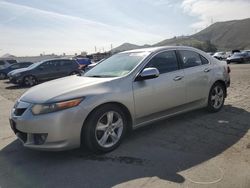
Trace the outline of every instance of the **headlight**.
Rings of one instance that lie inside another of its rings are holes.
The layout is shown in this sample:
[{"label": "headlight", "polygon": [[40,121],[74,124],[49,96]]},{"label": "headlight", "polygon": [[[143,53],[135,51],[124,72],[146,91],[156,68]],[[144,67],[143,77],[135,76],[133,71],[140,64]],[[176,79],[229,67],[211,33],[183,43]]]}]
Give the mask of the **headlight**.
[{"label": "headlight", "polygon": [[79,105],[84,98],[79,98],[77,99],[69,100],[55,103],[45,104],[35,104],[32,108],[32,113],[35,115],[44,114],[58,111],[74,107]]}]

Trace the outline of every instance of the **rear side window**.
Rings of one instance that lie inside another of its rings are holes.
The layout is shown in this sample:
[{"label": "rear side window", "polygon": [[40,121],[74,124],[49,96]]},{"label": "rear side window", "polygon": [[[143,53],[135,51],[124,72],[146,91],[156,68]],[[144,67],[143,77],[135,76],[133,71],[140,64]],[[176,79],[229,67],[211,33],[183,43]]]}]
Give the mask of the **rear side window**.
[{"label": "rear side window", "polygon": [[62,66],[67,67],[73,66],[74,64],[74,62],[70,60],[63,60],[65,61],[61,61],[62,65]]},{"label": "rear side window", "polygon": [[22,63],[21,67],[22,66],[23,67],[27,67],[33,64],[31,63]]},{"label": "rear side window", "polygon": [[38,67],[46,70],[49,70],[54,69],[55,66],[55,62],[51,61],[46,62],[43,63]]},{"label": "rear side window", "polygon": [[149,68],[149,67],[153,67],[158,69],[160,73],[161,74],[178,70],[178,64],[175,52],[173,51],[166,51],[168,52],[164,52],[160,53],[153,57],[147,65],[146,67]]},{"label": "rear side window", "polygon": [[201,55],[200,56],[203,66],[205,64],[209,64],[209,62],[206,58]]},{"label": "rear side window", "polygon": [[192,51],[182,50],[180,51],[179,51],[181,59],[183,63],[183,68],[188,68],[197,66],[202,65],[202,61],[200,55],[197,53]]},{"label": "rear side window", "polygon": [[70,60],[61,60],[56,62],[56,66],[63,67],[71,67],[75,65],[75,62]]}]

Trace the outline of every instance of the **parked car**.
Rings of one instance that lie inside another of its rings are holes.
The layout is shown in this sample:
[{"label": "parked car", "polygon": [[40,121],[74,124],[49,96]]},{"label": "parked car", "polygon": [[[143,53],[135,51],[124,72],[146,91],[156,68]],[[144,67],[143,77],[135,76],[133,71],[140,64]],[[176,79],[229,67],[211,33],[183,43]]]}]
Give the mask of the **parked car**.
[{"label": "parked car", "polygon": [[13,59],[5,58],[1,58],[0,61],[0,69],[3,69],[13,64],[17,63],[17,61]]},{"label": "parked car", "polygon": [[97,62],[94,62],[89,65],[85,68],[85,72],[89,71],[91,69],[106,59],[103,59]]},{"label": "parked car", "polygon": [[227,58],[226,52],[217,52],[212,56],[215,58],[219,60],[223,60]]},{"label": "parked car", "polygon": [[0,69],[0,80],[2,79],[6,79],[9,72],[10,72],[17,69],[24,68],[25,68],[31,65],[32,64],[34,63],[28,62],[19,62],[21,63],[16,63],[9,66],[3,69]]},{"label": "parked car", "polygon": [[91,60],[88,58],[75,58],[78,63],[80,66],[79,68],[84,71],[85,71],[86,67],[87,67],[91,64]]},{"label": "parked car", "polygon": [[35,85],[39,82],[58,78],[70,75],[79,74],[79,65],[75,60],[71,59],[51,59],[53,60],[48,60],[36,63],[35,63],[27,68],[18,70],[17,69],[14,73],[8,74],[10,82],[14,83],[15,84],[22,84],[27,86],[31,86]]},{"label": "parked car", "polygon": [[194,48],[177,46],[179,47],[162,47],[142,49],[123,52],[112,56],[99,64],[90,70],[82,76],[75,76],[64,78],[41,84],[30,89],[18,100],[12,110],[10,118],[10,123],[12,128],[25,147],[43,150],[62,150],[75,148],[84,143],[90,149],[94,152],[108,152],[114,150],[121,142],[125,135],[130,129],[134,129],[158,120],[196,109],[202,108],[206,108],[211,112],[219,112],[223,106],[225,98],[227,95],[227,88],[230,84],[230,70],[226,62],[220,62],[204,52]]},{"label": "parked car", "polygon": [[242,52],[240,53],[235,53],[226,60],[228,64],[233,63],[231,62],[238,63],[243,63],[250,62],[250,53],[246,52]]},{"label": "parked car", "polygon": [[214,52],[207,52],[207,54],[213,56],[214,54]]}]

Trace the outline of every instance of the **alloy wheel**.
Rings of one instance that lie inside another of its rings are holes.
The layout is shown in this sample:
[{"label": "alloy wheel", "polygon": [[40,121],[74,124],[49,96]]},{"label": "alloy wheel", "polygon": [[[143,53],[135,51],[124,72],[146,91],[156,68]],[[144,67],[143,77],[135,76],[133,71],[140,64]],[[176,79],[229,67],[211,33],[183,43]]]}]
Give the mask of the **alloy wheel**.
[{"label": "alloy wheel", "polygon": [[215,87],[214,87],[212,92],[211,99],[212,105],[215,109],[219,109],[223,104],[224,98],[224,92],[223,88],[218,85]]},{"label": "alloy wheel", "polygon": [[36,84],[36,79],[32,76],[27,76],[24,78],[24,82],[26,86],[32,86]]},{"label": "alloy wheel", "polygon": [[123,127],[124,125],[123,120],[120,114],[114,111],[110,111],[108,112],[107,112],[98,120],[95,131],[95,136],[97,141],[100,146],[105,148],[109,148],[115,145],[120,139],[123,131]]}]

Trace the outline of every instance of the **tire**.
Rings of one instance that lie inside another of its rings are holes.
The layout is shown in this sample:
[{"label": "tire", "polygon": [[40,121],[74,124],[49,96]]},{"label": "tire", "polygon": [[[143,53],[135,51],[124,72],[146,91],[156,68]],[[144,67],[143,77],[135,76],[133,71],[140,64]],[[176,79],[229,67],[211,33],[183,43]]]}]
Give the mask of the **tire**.
[{"label": "tire", "polygon": [[35,76],[29,75],[27,77],[26,75],[23,79],[23,85],[26,86],[31,87],[37,84],[37,80]]},{"label": "tire", "polygon": [[210,90],[208,99],[207,110],[210,112],[216,112],[220,111],[224,104],[225,99],[226,95],[226,89],[224,85],[218,82],[216,82],[212,87]]},{"label": "tire", "polygon": [[107,104],[100,107],[93,111],[87,119],[86,124],[85,122],[83,127],[81,136],[82,140],[89,150],[97,154],[109,152],[113,150],[119,146],[126,133],[128,125],[128,122],[126,118],[126,115],[119,106],[111,104]]},{"label": "tire", "polygon": [[7,75],[4,73],[0,73],[0,80],[6,79]]},{"label": "tire", "polygon": [[244,62],[246,61],[242,58],[240,62],[242,64],[246,63]]},{"label": "tire", "polygon": [[77,71],[74,71],[69,74],[71,75],[79,75],[81,74]]}]

